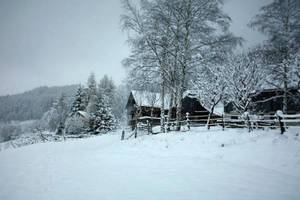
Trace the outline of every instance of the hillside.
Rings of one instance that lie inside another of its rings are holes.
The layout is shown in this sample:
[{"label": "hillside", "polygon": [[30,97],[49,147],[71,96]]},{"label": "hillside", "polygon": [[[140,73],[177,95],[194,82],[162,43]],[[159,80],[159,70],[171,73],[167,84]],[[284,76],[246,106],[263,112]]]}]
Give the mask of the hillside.
[{"label": "hillside", "polygon": [[40,87],[23,93],[14,95],[0,96],[0,122],[3,121],[19,120],[21,121],[26,120],[39,119],[45,111],[46,112],[51,107],[53,102],[63,93],[68,97],[72,97],[75,93],[78,85],[70,85],[68,86]]},{"label": "hillside", "polygon": [[0,152],[0,199],[12,200],[23,199],[39,200],[48,199],[79,199],[86,200],[103,199],[107,200],[130,199],[156,199],[187,200],[211,199],[216,200],[221,199],[240,200],[247,199],[298,200],[300,196],[300,142],[299,129],[291,129],[284,135],[280,135],[277,130],[247,132],[247,130],[239,129],[223,131],[216,129],[210,131],[200,128],[195,128],[190,132],[173,132],[165,134],[140,136],[136,139],[120,141],[120,131],[107,135],[93,137],[86,139],[68,140],[64,142],[57,142],[36,144],[15,149],[8,149]]}]

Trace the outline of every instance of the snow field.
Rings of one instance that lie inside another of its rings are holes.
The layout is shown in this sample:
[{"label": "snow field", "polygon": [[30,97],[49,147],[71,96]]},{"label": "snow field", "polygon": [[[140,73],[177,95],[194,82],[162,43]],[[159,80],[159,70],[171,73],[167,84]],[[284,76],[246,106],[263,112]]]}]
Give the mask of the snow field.
[{"label": "snow field", "polygon": [[280,135],[278,130],[248,132],[242,129],[227,130],[223,131],[216,129],[208,131],[203,128],[192,128],[192,132],[173,132],[165,134],[140,136],[136,139],[120,141],[121,131],[108,135],[99,136],[86,139],[71,140],[64,142],[57,142],[36,144],[15,149],[9,149],[0,152],[0,199],[10,200],[25,199],[37,200],[50,199],[108,199],[170,199],[174,200],[199,199],[295,199],[300,199],[300,137],[295,134],[300,133],[300,129],[290,129],[286,135]]}]

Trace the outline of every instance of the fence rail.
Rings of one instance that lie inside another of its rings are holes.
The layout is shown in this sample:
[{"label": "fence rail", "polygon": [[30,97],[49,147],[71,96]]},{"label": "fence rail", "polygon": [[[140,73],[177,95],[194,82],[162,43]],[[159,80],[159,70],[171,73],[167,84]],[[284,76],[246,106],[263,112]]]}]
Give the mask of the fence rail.
[{"label": "fence rail", "polygon": [[[281,114],[269,115],[243,115],[229,114],[225,114],[221,116],[211,115],[213,116],[205,115],[196,115],[190,116],[187,112],[187,115],[177,122],[174,118],[168,119],[166,115],[165,120],[165,130],[175,130],[175,128],[178,124],[178,122],[180,126],[187,126],[189,130],[191,126],[192,127],[207,126],[208,128],[212,126],[221,126],[223,129],[228,128],[248,128],[249,132],[255,129],[263,129],[268,128],[273,129],[280,128],[282,135],[288,127],[296,127],[300,128],[300,114],[291,114],[285,115]],[[132,137],[137,138],[138,132],[142,130],[144,134],[152,134],[152,128],[156,125],[160,125],[161,120],[162,119],[158,117],[144,116],[129,122],[133,126],[129,136],[125,137],[125,131],[122,132],[122,140],[131,138]],[[209,123],[208,120],[209,116],[210,118]]]},{"label": "fence rail", "polygon": [[[281,128],[280,123],[284,128],[293,127],[300,127],[300,114],[282,115],[281,116],[275,115],[247,115],[225,114],[221,116],[212,116],[208,122],[209,115],[195,115],[191,116],[187,115],[182,119],[178,121],[175,119],[169,119],[165,118],[166,125],[173,126],[177,123],[181,125],[185,125],[187,124],[192,127],[195,126],[223,126],[223,128],[246,128],[252,129],[259,128]],[[146,124],[150,123],[151,126],[160,124],[160,118],[158,117],[144,116],[138,119],[138,123],[140,123],[140,128],[149,129]]]}]

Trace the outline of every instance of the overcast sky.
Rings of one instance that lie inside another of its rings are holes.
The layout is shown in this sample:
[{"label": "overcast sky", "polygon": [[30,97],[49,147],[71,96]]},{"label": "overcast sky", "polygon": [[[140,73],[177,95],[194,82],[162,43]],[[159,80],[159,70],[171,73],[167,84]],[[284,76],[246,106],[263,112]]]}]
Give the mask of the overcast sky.
[{"label": "overcast sky", "polygon": [[[0,95],[19,93],[40,86],[45,86],[62,85],[80,83],[85,83],[90,72],[95,72],[97,79],[107,74],[112,77],[117,83],[121,83],[125,77],[125,71],[120,63],[129,53],[129,49],[126,44],[126,34],[120,30],[120,15],[122,11],[120,0],[7,0],[0,0]],[[246,38],[245,49],[262,41],[264,38],[260,33],[250,30],[246,25],[254,14],[256,14],[261,6],[270,2],[272,0],[226,0],[224,7],[225,11],[230,15],[233,21],[232,30],[236,35]]]}]

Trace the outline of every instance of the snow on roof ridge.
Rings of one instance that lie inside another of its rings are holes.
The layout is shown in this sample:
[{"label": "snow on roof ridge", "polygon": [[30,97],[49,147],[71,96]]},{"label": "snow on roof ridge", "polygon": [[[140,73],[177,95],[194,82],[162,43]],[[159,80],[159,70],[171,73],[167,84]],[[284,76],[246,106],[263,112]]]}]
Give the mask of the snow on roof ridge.
[{"label": "snow on roof ridge", "polygon": [[[138,90],[131,90],[131,92],[138,106],[152,107],[159,108],[161,107],[160,94],[160,93],[146,91]],[[170,95],[165,95],[164,102],[165,100],[164,107],[167,111],[168,107],[169,109]]]},{"label": "snow on roof ridge", "polygon": [[[196,91],[197,90],[188,90],[184,92],[183,97],[183,98],[188,97],[197,99],[202,106],[208,111],[210,110],[207,105],[205,105],[198,99],[200,98]],[[215,107],[213,113],[213,114],[218,115],[220,116],[224,114],[224,104],[221,102],[219,102]]]},{"label": "snow on roof ridge", "polygon": [[[152,107],[156,108],[160,108],[161,106],[160,97],[160,93],[151,92],[147,91],[137,90],[131,90],[131,92],[138,106]],[[223,103],[220,103],[215,106],[213,114],[220,115],[224,114],[224,107]],[[183,98],[187,97],[194,98],[198,99],[198,95],[197,95],[196,91],[192,90],[188,90],[184,92],[183,97]],[[165,101],[164,106],[165,110],[168,110],[169,108],[170,99],[170,95],[166,93],[165,97]],[[209,111],[208,107],[200,102],[200,103],[205,109]]]},{"label": "snow on roof ridge", "polygon": [[84,111],[79,110],[79,111],[76,112],[81,116],[85,118],[89,118],[90,117],[88,113]]}]

